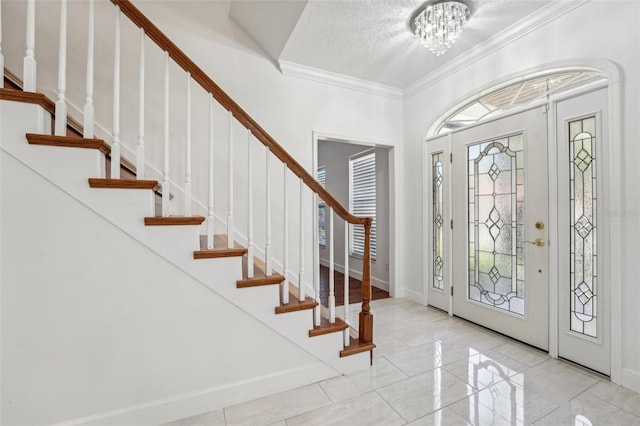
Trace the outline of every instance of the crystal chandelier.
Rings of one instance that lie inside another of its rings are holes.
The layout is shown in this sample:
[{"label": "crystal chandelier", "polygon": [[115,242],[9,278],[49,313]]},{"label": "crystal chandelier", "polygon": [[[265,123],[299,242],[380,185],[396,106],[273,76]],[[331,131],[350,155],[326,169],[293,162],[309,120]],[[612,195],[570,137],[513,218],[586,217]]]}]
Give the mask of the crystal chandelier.
[{"label": "crystal chandelier", "polygon": [[417,15],[414,22],[415,26],[415,36],[419,39],[422,44],[437,56],[444,54],[451,46],[459,36],[467,21],[470,11],[465,4],[458,1],[446,1],[430,5]]}]

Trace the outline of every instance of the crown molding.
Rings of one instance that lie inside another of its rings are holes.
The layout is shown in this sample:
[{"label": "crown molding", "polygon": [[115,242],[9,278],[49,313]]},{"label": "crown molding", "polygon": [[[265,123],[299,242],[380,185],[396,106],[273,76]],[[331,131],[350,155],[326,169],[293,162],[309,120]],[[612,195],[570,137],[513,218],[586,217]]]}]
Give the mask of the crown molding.
[{"label": "crown molding", "polygon": [[454,73],[506,46],[541,27],[559,18],[591,0],[577,0],[575,1],[554,1],[537,12],[519,21],[473,48],[467,53],[461,55],[432,72],[408,85],[403,92],[404,100],[414,95]]},{"label": "crown molding", "polygon": [[361,92],[390,98],[398,100],[403,100],[403,91],[398,88],[377,83],[323,70],[286,61],[278,60],[280,71],[284,75],[301,78],[349,89]]}]

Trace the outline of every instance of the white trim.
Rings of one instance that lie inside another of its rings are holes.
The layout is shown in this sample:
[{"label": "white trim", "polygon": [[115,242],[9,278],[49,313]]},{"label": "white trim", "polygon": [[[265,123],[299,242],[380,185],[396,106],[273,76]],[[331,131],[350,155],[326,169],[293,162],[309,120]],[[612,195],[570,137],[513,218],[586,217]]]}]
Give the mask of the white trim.
[{"label": "white trim", "polygon": [[640,372],[636,371],[627,368],[623,368],[621,374],[622,372],[622,385],[626,388],[630,389],[636,392],[640,392]]},{"label": "white trim", "polygon": [[[621,131],[623,125],[622,118],[622,89],[619,79],[619,70],[613,66],[614,75],[607,74],[610,80],[608,91],[609,103],[608,107],[609,115],[608,120],[609,138],[607,173],[608,179],[608,197],[606,198],[604,219],[609,238],[604,255],[608,257],[605,261],[605,282],[610,283],[610,325],[611,365],[610,377],[612,382],[619,384],[625,384],[623,368],[622,333],[622,255],[624,251],[622,245],[624,241],[623,235],[622,220],[623,202],[620,190],[623,186],[622,169],[622,149],[623,143]],[[640,380],[634,383],[635,390],[640,391]]]},{"label": "white trim", "polygon": [[422,216],[422,222],[426,228],[422,234],[422,258],[427,260],[422,263],[422,280],[423,302],[425,306],[429,306],[429,296],[428,292],[430,277],[429,272],[433,265],[430,242],[433,237],[432,215],[429,210],[429,203],[433,204],[431,195],[429,195],[432,191],[432,184],[428,181],[432,180],[432,163],[429,159],[429,150],[426,141],[422,143],[422,160],[424,165],[421,169],[423,189]]},{"label": "white trim", "polygon": [[548,336],[548,351],[550,357],[557,358],[559,350],[559,329],[560,325],[558,312],[559,302],[559,269],[558,258],[559,254],[557,238],[559,234],[559,220],[558,209],[551,208],[552,205],[558,206],[558,190],[557,186],[558,180],[558,147],[556,131],[557,127],[557,119],[556,114],[557,106],[557,102],[548,102],[547,119],[547,135],[548,189],[548,223],[547,240],[556,239],[556,241],[549,241],[548,246],[548,276],[549,284],[548,291],[549,295],[548,300],[549,307]]},{"label": "white trim", "polygon": [[281,60],[278,61],[280,70],[283,75],[305,79],[370,94],[398,100],[403,100],[403,93],[402,89],[369,81],[312,67]]},{"label": "white trim", "polygon": [[519,21],[480,44],[425,76],[408,85],[404,90],[403,94],[406,99],[435,84],[462,69],[523,37],[533,31],[557,19],[588,2],[590,0],[579,0],[574,2],[552,2],[530,15]]},{"label": "white trim", "polygon": [[404,287],[402,290],[402,294],[396,297],[400,297],[405,298],[420,304],[423,304],[424,299],[424,295],[414,290]]},{"label": "white trim", "polygon": [[281,372],[269,374],[198,391],[134,405],[114,410],[56,423],[55,426],[86,424],[160,424],[180,419],[198,412],[207,412],[253,399],[296,388],[300,386],[334,377],[337,373],[329,367],[318,363],[312,365],[297,367]]},{"label": "white trim", "polygon": [[[401,228],[396,213],[397,195],[401,189],[397,187],[399,180],[399,170],[396,166],[397,152],[399,148],[394,146],[388,141],[375,140],[316,131],[312,131],[312,168],[317,169],[317,163],[318,141],[323,140],[334,142],[345,143],[347,142],[384,148],[388,150],[389,184],[389,216],[388,220],[389,242],[389,274],[388,291],[391,297],[403,297],[398,293],[402,289],[398,286],[400,270],[396,265],[397,255],[400,251],[399,241],[395,236],[397,231]],[[417,303],[424,303],[421,300]]]}]

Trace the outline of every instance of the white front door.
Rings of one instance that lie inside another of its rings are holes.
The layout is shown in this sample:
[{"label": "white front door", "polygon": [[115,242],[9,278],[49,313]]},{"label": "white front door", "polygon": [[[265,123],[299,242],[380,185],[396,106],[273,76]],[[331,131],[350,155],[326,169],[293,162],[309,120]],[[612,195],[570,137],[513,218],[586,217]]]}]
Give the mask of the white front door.
[{"label": "white front door", "polygon": [[607,134],[607,89],[601,89],[597,91],[559,102],[556,111],[556,141],[558,152],[558,250],[559,254],[558,269],[558,304],[559,312],[558,355],[608,375],[610,371],[610,317],[609,288],[602,278],[604,270],[603,243],[608,233],[602,226],[603,203],[606,174],[602,173],[605,163],[607,141],[602,138]]},{"label": "white front door", "polygon": [[453,222],[452,245],[453,314],[543,349],[548,349],[548,263],[547,228],[549,206],[548,193],[547,122],[546,107],[539,107],[465,129],[451,134],[451,150],[453,155],[451,209]]}]

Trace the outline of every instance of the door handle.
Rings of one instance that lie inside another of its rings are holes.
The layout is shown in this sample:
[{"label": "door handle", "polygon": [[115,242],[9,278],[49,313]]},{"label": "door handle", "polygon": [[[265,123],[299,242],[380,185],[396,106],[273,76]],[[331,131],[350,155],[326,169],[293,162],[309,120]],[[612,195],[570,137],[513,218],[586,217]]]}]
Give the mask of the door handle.
[{"label": "door handle", "polygon": [[538,238],[533,241],[524,241],[527,243],[538,246],[538,247],[542,247],[546,244],[545,240],[541,238]]}]

